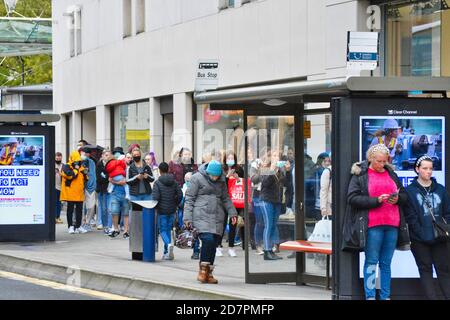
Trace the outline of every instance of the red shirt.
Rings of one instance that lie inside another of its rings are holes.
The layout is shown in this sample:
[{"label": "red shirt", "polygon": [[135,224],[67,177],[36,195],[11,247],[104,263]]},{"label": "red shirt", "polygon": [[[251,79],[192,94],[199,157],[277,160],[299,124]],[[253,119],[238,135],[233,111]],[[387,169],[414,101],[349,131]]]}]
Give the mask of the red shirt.
[{"label": "red shirt", "polygon": [[[389,204],[386,200],[379,207],[369,210],[369,223],[368,227],[370,228],[378,226],[390,226],[399,227],[400,223],[400,214],[398,205]],[[398,191],[395,182],[391,178],[387,170],[381,173],[369,168],[368,171],[368,189],[370,197],[377,197],[383,194],[390,194]]]}]

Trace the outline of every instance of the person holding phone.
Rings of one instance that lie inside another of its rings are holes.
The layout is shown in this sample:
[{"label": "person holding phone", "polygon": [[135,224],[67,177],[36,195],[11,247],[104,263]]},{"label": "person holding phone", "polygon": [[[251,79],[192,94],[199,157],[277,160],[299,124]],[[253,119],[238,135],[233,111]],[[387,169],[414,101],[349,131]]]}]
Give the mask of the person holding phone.
[{"label": "person holding phone", "polygon": [[438,297],[434,284],[433,273],[433,266],[435,268],[440,289],[441,289],[446,300],[450,300],[450,268],[449,263],[450,259],[446,241],[435,241],[433,226],[433,216],[436,221],[444,221],[450,224],[450,198],[444,186],[440,184],[432,177],[433,169],[433,161],[429,156],[425,155],[416,159],[414,167],[418,175],[406,189],[408,196],[408,204],[405,209],[405,218],[408,223],[411,241],[411,249],[415,259],[419,271],[421,284],[427,298],[435,301]]},{"label": "person holding phone", "polygon": [[290,163],[289,161],[280,161],[280,152],[277,150],[267,151],[267,153],[262,160],[262,167],[260,172],[261,178],[261,192],[260,196],[261,202],[261,210],[263,215],[264,223],[263,241],[264,243],[264,260],[275,260],[281,259],[283,258],[275,254],[274,247],[278,249],[279,242],[278,220],[281,213],[281,209],[283,201],[283,193],[286,180],[286,171],[291,170]]},{"label": "person holding phone", "polygon": [[[151,183],[155,180],[153,175],[153,171],[149,167],[143,160],[141,150],[137,148],[132,150],[133,161],[128,168],[128,178],[127,182],[130,187],[130,201],[139,201],[152,200],[152,190]],[[134,204],[132,204],[132,219],[139,216],[138,212],[140,208]],[[127,229],[124,234],[124,238],[128,238],[130,237]]]},{"label": "person holding phone", "polygon": [[[369,148],[366,156],[368,160],[361,163],[355,163],[352,168],[352,177],[349,184],[347,202],[352,208],[352,214],[357,215],[363,223],[358,222],[358,227],[362,227],[358,233],[360,243],[364,243],[365,260],[363,269],[364,275],[364,286],[366,300],[375,300],[376,294],[376,271],[378,263],[380,270],[380,300],[390,300],[391,270],[391,263],[395,249],[410,243],[402,208],[407,201],[407,195],[398,177],[388,162],[390,151],[384,144],[378,144]],[[344,239],[350,238],[344,232]],[[349,229],[344,227],[344,231]]]}]

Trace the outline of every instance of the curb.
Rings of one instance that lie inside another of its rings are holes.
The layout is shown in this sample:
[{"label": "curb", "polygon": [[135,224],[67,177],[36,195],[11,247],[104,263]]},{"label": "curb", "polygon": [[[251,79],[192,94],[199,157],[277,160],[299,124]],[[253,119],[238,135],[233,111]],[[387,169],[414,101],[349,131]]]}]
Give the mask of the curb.
[{"label": "curb", "polygon": [[[73,270],[66,266],[20,258],[8,255],[0,254],[0,270],[43,280],[51,281],[63,284],[74,285],[87,289],[105,292],[131,298],[155,300],[241,300],[246,298],[236,295],[218,293],[206,290],[190,288],[135,278],[112,275],[86,270]],[[79,279],[78,283],[76,283],[76,279]],[[78,273],[76,277],[73,275]]]}]

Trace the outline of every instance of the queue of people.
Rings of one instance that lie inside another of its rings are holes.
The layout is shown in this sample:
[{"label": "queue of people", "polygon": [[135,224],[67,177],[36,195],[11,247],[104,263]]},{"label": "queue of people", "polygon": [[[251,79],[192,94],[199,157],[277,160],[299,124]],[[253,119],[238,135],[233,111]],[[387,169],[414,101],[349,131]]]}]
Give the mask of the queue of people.
[{"label": "queue of people", "polygon": [[[164,244],[162,260],[174,260],[174,247],[173,230],[196,230],[199,238],[194,241],[192,259],[199,260],[198,282],[213,284],[219,282],[212,274],[215,267],[215,258],[223,256],[222,245],[224,235],[228,229],[228,255],[236,258],[235,239],[238,234],[244,249],[247,244],[266,261],[282,260],[278,248],[282,241],[278,227],[281,214],[290,214],[295,206],[295,160],[277,149],[266,149],[257,159],[249,149],[248,160],[249,181],[245,181],[244,168],[238,164],[236,153],[230,151],[203,155],[203,164],[196,166],[190,149],[182,148],[169,163],[162,162],[158,164],[154,153],[143,154],[138,145],[130,146],[128,156],[121,147],[103,151],[99,160],[95,163],[91,150],[84,142],[80,142],[79,149],[71,152],[68,162],[63,165],[60,152],[55,155],[56,192],[60,194],[56,204],[57,212],[56,223],[62,223],[59,215],[62,201],[67,203],[67,221],[69,234],[90,232],[97,204],[97,228],[114,238],[122,233],[119,225],[123,224],[123,238],[129,239],[130,201],[157,200],[158,229]],[[389,163],[390,151],[384,144],[375,144],[368,149],[365,161],[354,164],[351,170],[352,176],[348,187],[346,220],[343,226],[344,249],[365,252],[365,260],[363,268],[365,297],[374,301],[376,294],[375,275],[378,264],[380,271],[380,300],[390,300],[391,266],[394,251],[411,249],[417,264],[423,289],[428,298],[435,299],[438,295],[433,285],[433,266],[436,271],[438,282],[446,299],[450,299],[449,258],[445,239],[436,239],[435,221],[450,221],[450,199],[444,187],[432,177],[433,160],[426,155],[417,159],[414,168],[418,176],[406,189]],[[310,176],[314,176],[314,200],[310,208],[316,221],[326,216],[332,216],[332,171],[330,154],[321,153],[316,164],[311,166]],[[249,221],[244,221],[244,206],[241,200],[248,198],[234,195],[233,186],[247,184],[250,192]],[[244,232],[249,232],[250,244],[245,243]]]}]

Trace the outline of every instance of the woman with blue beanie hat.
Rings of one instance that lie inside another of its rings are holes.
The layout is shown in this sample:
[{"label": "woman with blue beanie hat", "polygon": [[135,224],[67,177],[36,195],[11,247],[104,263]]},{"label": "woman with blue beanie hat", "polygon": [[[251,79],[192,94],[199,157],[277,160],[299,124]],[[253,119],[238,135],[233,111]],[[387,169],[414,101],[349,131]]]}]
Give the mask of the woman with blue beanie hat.
[{"label": "woman with blue beanie hat", "polygon": [[201,247],[199,272],[197,280],[203,283],[215,284],[219,282],[213,276],[214,264],[216,249],[223,234],[225,215],[232,217],[238,216],[236,210],[229,196],[225,177],[222,170],[222,164],[216,160],[212,160],[207,164],[202,165],[197,173],[192,176],[185,196],[184,215],[184,222],[187,228],[194,227],[197,231],[202,242]]}]

